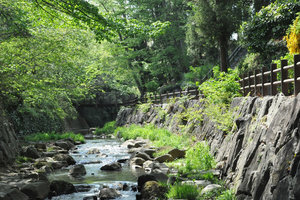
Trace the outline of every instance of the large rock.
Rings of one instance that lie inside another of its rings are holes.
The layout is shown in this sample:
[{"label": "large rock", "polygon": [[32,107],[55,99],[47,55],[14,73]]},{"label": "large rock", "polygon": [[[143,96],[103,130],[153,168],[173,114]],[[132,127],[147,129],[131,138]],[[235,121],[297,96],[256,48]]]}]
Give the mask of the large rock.
[{"label": "large rock", "polygon": [[26,147],[23,151],[23,156],[24,156],[35,159],[40,158],[40,155],[36,148],[32,146],[30,146]]},{"label": "large rock", "polygon": [[185,156],[185,150],[181,150],[177,148],[175,148],[168,152],[168,154],[169,154],[175,159],[184,158]]},{"label": "large rock", "polygon": [[74,177],[80,177],[86,175],[86,170],[84,166],[85,165],[80,164],[78,165],[76,165],[72,167],[69,171],[69,174]]},{"label": "large rock", "polygon": [[55,180],[53,181],[52,181],[50,185],[50,189],[51,193],[55,196],[65,194],[70,194],[76,192],[75,186],[72,184],[68,182],[61,180]]},{"label": "large rock", "polygon": [[142,175],[141,174],[138,178],[138,191],[142,191],[141,190],[146,182],[151,181],[157,181],[156,177],[152,175],[146,174]]},{"label": "large rock", "polygon": [[53,159],[57,161],[65,161],[68,165],[72,165],[76,164],[76,162],[73,157],[67,154],[58,154],[54,156]]},{"label": "large rock", "polygon": [[2,184],[1,182],[0,187],[0,200],[28,200],[29,198],[28,196],[23,193],[18,189],[12,186],[6,184]]},{"label": "large rock", "polygon": [[43,181],[44,182],[40,181],[41,182],[36,182],[30,183],[21,188],[21,192],[22,192],[27,195],[30,199],[43,200],[47,197],[50,191],[50,186],[49,182]]},{"label": "large rock", "polygon": [[156,158],[155,157],[155,161],[157,161],[161,163],[165,162],[169,162],[174,161],[174,159],[170,154],[167,154],[160,156]]},{"label": "large rock", "polygon": [[135,157],[131,159],[130,162],[131,167],[132,165],[136,165],[143,166],[143,163],[146,161],[142,158],[138,157]]},{"label": "large rock", "polygon": [[105,188],[101,189],[99,194],[100,200],[116,199],[117,198],[121,196],[121,195],[116,189],[110,188]]},{"label": "large rock", "polygon": [[60,141],[56,141],[55,144],[57,146],[62,148],[66,150],[68,150],[72,149],[75,145],[69,140],[58,140]]},{"label": "large rock", "polygon": [[138,157],[144,159],[145,161],[150,160],[152,160],[150,156],[147,154],[143,152],[136,152],[134,155],[134,157]]},{"label": "large rock", "polygon": [[121,170],[122,167],[120,163],[116,162],[114,162],[109,164],[108,164],[101,167],[100,169],[103,170],[113,171],[117,170]]},{"label": "large rock", "polygon": [[143,200],[151,200],[164,199],[164,196],[167,191],[167,187],[164,187],[161,185],[156,181],[147,181],[142,188],[141,192],[141,196],[140,199]]},{"label": "large rock", "polygon": [[19,153],[20,147],[19,148],[19,143],[16,135],[12,126],[9,122],[1,106],[1,101],[0,104],[0,167],[2,166],[6,166],[13,163],[16,157]]}]

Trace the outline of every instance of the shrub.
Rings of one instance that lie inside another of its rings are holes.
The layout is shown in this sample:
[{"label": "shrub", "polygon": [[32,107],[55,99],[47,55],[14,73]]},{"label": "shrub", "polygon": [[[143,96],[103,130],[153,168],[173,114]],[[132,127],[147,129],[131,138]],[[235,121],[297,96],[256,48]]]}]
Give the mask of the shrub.
[{"label": "shrub", "polygon": [[300,53],[300,13],[298,13],[298,17],[295,19],[288,32],[286,36],[285,35],[285,39],[287,42],[287,46],[289,50],[290,54],[295,54]]},{"label": "shrub", "polygon": [[212,78],[200,85],[199,89],[201,90],[205,97],[202,101],[206,104],[203,113],[208,116],[210,120],[216,122],[217,128],[227,133],[231,130],[234,124],[233,121],[234,116],[232,111],[230,108],[230,104],[233,98],[236,97],[241,96],[240,92],[240,84],[235,81],[239,79],[237,70],[229,70],[228,73],[220,72],[217,66],[214,69],[214,79]]},{"label": "shrub", "polygon": [[227,190],[223,191],[221,195],[216,198],[218,200],[236,200],[236,198],[233,190]]},{"label": "shrub", "polygon": [[105,134],[105,135],[114,133],[114,131],[116,128],[116,121],[113,121],[105,123],[105,125],[101,128],[96,128],[95,132],[93,133],[98,135],[101,134]]},{"label": "shrub", "polygon": [[167,198],[172,199],[180,199],[195,200],[199,194],[198,188],[196,186],[192,185],[182,184],[183,185],[177,184],[176,184],[172,186],[171,187],[168,193],[167,194]]},{"label": "shrub", "polygon": [[84,138],[85,137],[80,134],[75,134],[71,132],[63,133],[57,133],[51,132],[53,133],[40,133],[32,134],[25,136],[25,140],[28,141],[47,141],[64,139],[71,138],[75,141],[85,142]]},{"label": "shrub", "polygon": [[209,146],[204,142],[197,142],[195,146],[189,149],[186,153],[186,171],[199,170],[208,170],[214,167],[215,163],[214,158],[210,153]]}]

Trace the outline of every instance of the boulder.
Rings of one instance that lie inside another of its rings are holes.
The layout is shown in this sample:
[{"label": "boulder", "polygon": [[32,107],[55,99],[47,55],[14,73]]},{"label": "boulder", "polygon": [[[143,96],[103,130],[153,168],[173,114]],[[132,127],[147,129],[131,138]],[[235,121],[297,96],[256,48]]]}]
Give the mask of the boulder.
[{"label": "boulder", "polygon": [[150,156],[151,157],[153,157],[153,155],[156,151],[156,149],[152,149],[151,148],[147,149],[143,149],[143,152]]},{"label": "boulder", "polygon": [[110,188],[105,188],[101,189],[99,194],[100,200],[104,200],[113,199],[120,197],[121,195],[116,189]]},{"label": "boulder", "polygon": [[178,148],[175,148],[168,152],[168,154],[169,154],[175,159],[184,158],[185,156],[185,152],[187,151],[183,150],[179,150]]},{"label": "boulder", "polygon": [[67,154],[58,154],[54,156],[53,159],[57,161],[64,161],[69,165],[74,165],[76,162],[73,157]]},{"label": "boulder", "polygon": [[100,154],[100,150],[97,148],[93,148],[89,149],[90,150],[86,153],[89,154]]},{"label": "boulder", "polygon": [[46,143],[37,143],[33,146],[37,149],[46,150],[47,148],[47,147]]},{"label": "boulder", "polygon": [[174,159],[170,154],[167,154],[160,156],[156,158],[155,157],[155,161],[157,161],[161,163],[166,162],[170,162],[174,161]]},{"label": "boulder", "polygon": [[73,148],[75,146],[71,141],[67,140],[58,140],[60,141],[56,141],[55,144],[57,146],[63,148],[61,149],[69,150]]},{"label": "boulder", "polygon": [[32,146],[29,146],[25,148],[23,154],[24,156],[35,159],[40,158],[40,156],[36,148]]},{"label": "boulder", "polygon": [[2,184],[1,182],[0,187],[0,200],[27,200],[30,198],[18,189],[12,186],[6,184]]},{"label": "boulder", "polygon": [[163,199],[166,192],[167,192],[167,188],[161,185],[156,181],[147,181],[142,188],[140,198],[142,200],[150,200]]},{"label": "boulder", "polygon": [[130,160],[130,165],[136,165],[143,166],[143,163],[146,161],[142,158],[139,157],[135,157]]},{"label": "boulder", "polygon": [[27,195],[30,199],[34,199],[41,200],[45,199],[48,195],[50,191],[50,186],[49,182],[44,181],[41,181],[37,182],[33,182],[28,184],[21,188],[21,192],[22,192]]},{"label": "boulder", "polygon": [[55,180],[50,183],[50,189],[51,193],[56,195],[69,194],[76,192],[76,190],[73,184],[70,183],[62,180]]},{"label": "boulder", "polygon": [[84,166],[85,165],[80,164],[78,165],[76,165],[72,167],[69,171],[69,174],[74,177],[78,177],[83,176],[86,174],[86,170]]},{"label": "boulder", "polygon": [[134,156],[134,157],[138,157],[144,159],[145,161],[150,160],[152,160],[150,156],[147,154],[143,152],[136,152]]},{"label": "boulder", "polygon": [[140,175],[138,178],[138,191],[142,191],[141,190],[146,182],[151,181],[157,181],[156,177],[152,175],[148,174],[142,174],[144,175]]},{"label": "boulder", "polygon": [[222,187],[223,186],[221,186],[217,184],[212,184],[208,185],[202,189],[201,194],[202,195],[218,189]]},{"label": "boulder", "polygon": [[116,170],[121,170],[122,167],[120,163],[116,162],[114,162],[109,164],[108,164],[101,167],[100,169],[103,170],[113,171]]}]

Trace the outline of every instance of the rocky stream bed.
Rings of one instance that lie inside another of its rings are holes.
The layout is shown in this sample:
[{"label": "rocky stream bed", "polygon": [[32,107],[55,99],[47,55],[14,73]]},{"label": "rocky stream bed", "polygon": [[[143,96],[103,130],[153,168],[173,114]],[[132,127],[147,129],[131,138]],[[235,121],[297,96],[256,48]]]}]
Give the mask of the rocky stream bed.
[{"label": "rocky stream bed", "polygon": [[[172,184],[179,179],[176,176],[176,170],[168,168],[163,162],[171,161],[185,156],[185,151],[177,149],[173,149],[167,154],[154,158],[153,155],[156,151],[149,141],[142,139],[123,141],[119,139],[87,139],[83,145],[70,139],[46,143],[34,143],[23,146],[21,154],[27,160],[19,161],[9,168],[1,169],[0,178],[0,200],[21,200],[36,199],[75,200],[120,199],[124,200],[145,199],[143,200],[162,198],[167,191],[166,187],[158,183],[163,182]],[[215,186],[206,181],[191,181],[181,178],[179,180],[187,183],[200,185],[203,187],[208,186],[208,190],[219,186]]]}]

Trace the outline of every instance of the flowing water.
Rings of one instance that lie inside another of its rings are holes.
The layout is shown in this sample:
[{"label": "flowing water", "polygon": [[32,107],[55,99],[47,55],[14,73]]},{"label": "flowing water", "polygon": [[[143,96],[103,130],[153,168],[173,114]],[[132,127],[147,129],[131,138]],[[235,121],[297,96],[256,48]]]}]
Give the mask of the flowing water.
[{"label": "flowing water", "polygon": [[[134,172],[130,170],[129,166],[126,164],[122,164],[122,170],[118,171],[103,171],[99,169],[104,165],[116,161],[120,159],[129,159],[130,156],[127,151],[127,148],[122,146],[120,141],[115,139],[98,139],[96,140],[86,140],[85,144],[78,145],[76,150],[72,153],[69,154],[75,159],[77,164],[84,164],[87,174],[80,179],[75,179],[68,175],[68,169],[57,171],[48,176],[50,180],[64,180],[72,183],[76,186],[91,187],[88,192],[79,192],[68,195],[64,195],[51,198],[57,200],[81,200],[87,196],[98,196],[99,192],[99,188],[104,185],[114,188],[120,187],[120,183],[122,184],[126,184],[130,186],[136,186],[137,176]],[[130,191],[124,191],[120,190],[122,196],[117,200],[134,200],[135,198],[136,192],[133,192],[130,188]],[[87,154],[89,150],[95,148],[100,150],[101,155],[97,154]],[[91,162],[96,162],[98,161],[102,163],[97,163],[91,164]]]}]

